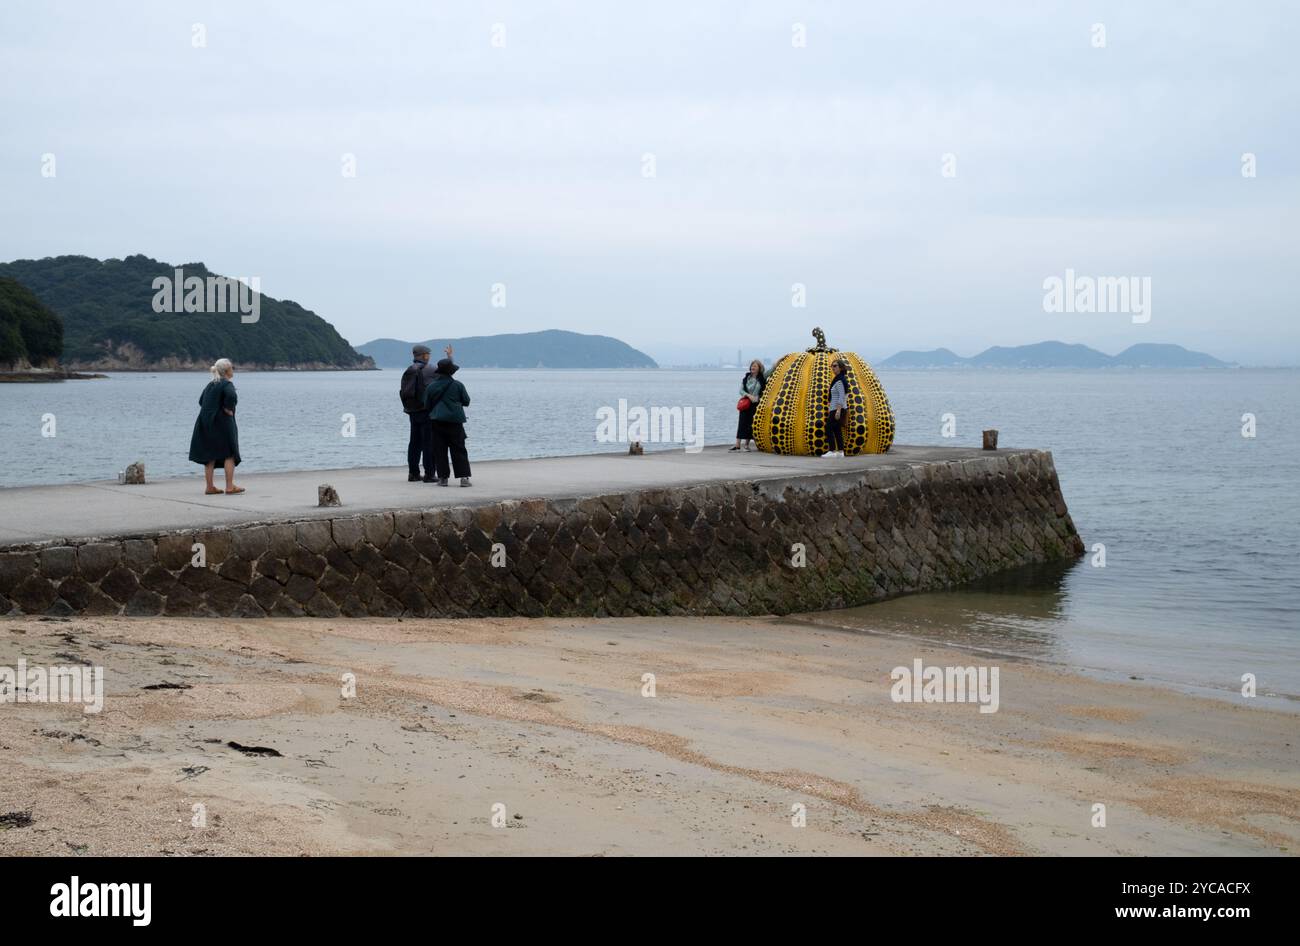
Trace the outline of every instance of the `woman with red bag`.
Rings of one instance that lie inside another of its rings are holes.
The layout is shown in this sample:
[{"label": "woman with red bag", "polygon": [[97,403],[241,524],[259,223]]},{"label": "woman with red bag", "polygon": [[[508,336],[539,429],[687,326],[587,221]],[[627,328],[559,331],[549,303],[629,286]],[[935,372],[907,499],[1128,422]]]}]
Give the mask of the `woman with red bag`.
[{"label": "woman with red bag", "polygon": [[746,451],[752,450],[751,442],[753,438],[753,420],[766,382],[763,362],[756,360],[751,363],[748,374],[743,376],[740,389],[741,396],[737,406],[739,417],[736,443],[729,452],[741,451],[742,447]]}]

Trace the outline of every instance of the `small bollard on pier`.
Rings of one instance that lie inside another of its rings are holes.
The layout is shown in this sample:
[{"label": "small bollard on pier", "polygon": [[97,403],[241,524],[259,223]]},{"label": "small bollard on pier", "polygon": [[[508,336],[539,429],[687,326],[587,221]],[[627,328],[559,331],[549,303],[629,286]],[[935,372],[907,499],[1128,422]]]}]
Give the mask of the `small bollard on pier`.
[{"label": "small bollard on pier", "polygon": [[989,429],[983,431],[983,450],[997,450],[998,446],[998,429]]},{"label": "small bollard on pier", "polygon": [[331,485],[323,484],[318,487],[318,506],[323,507],[337,507],[342,505],[337,491]]}]

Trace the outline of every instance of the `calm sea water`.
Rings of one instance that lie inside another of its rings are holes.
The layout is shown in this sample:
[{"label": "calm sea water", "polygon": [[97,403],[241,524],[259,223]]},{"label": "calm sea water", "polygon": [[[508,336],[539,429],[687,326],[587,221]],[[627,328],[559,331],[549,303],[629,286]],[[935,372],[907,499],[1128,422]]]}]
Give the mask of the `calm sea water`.
[{"label": "calm sea water", "polygon": [[[1068,568],[1045,570],[951,593],[921,595],[820,617],[837,623],[969,646],[1083,669],[1230,694],[1246,672],[1257,674],[1261,694],[1300,697],[1300,371],[1237,370],[1128,372],[1066,371],[881,372],[881,379],[898,416],[899,443],[978,444],[982,427],[997,427],[1004,445],[1052,449],[1072,514],[1087,546],[1105,545],[1105,567],[1093,567],[1092,555]],[[0,486],[109,479],[135,459],[144,459],[151,476],[200,475],[185,459],[204,374],[115,374],[108,380],[42,385],[0,385]],[[470,448],[472,460],[609,451],[596,440],[596,410],[626,397],[630,405],[704,407],[706,443],[725,443],[734,436],[737,371],[465,371],[458,374],[472,394]],[[397,372],[237,374],[243,472],[403,464],[408,427],[396,399]],[[1256,416],[1256,437],[1241,436],[1245,412]],[[940,436],[945,413],[955,415],[956,437]],[[54,414],[57,436],[42,437],[43,415]],[[355,416],[355,437],[341,436],[346,414]]]}]

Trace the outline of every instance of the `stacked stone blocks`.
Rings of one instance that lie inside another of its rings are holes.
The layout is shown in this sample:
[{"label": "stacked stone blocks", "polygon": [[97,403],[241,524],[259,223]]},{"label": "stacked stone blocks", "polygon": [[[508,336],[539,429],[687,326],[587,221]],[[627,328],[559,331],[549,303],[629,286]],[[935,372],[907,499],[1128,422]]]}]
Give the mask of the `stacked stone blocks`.
[{"label": "stacked stone blocks", "polygon": [[854,606],[908,593],[946,588],[1007,569],[1084,553],[1063,497],[1050,452],[1020,451],[958,461],[938,461],[815,475],[793,480],[750,480],[560,500],[526,499],[474,506],[400,511],[0,549],[0,613],[41,615],[413,617],[776,614]]}]

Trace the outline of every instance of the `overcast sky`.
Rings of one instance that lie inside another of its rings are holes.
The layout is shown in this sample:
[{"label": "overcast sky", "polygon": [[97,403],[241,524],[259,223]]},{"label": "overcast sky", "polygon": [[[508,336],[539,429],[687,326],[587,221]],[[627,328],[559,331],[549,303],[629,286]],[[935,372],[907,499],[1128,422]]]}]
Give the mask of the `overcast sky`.
[{"label": "overcast sky", "polygon": [[[878,358],[901,348],[949,347],[960,353],[1057,337],[1115,351],[1139,341],[1172,341],[1246,363],[1300,363],[1300,134],[1300,11],[1284,2],[1009,2],[895,3],[844,2],[440,3],[35,2],[4,0],[0,10],[0,260],[70,254],[204,262],[220,274],[260,276],[266,295],[294,299],[330,321],[355,345],[383,335],[407,339],[557,328],[614,335],[666,361],[805,348],[812,325],[823,326],[831,343]],[[1043,280],[1069,269],[1080,275],[1151,277],[1151,321],[1136,325],[1127,313],[1045,313]],[[806,308],[792,307],[792,284],[806,285]],[[1255,155],[1256,177],[1241,173],[1246,152]],[[55,177],[42,176],[44,154],[55,155]],[[505,307],[491,305],[496,283],[505,284]],[[355,155],[355,176],[344,175],[344,155]]]}]

